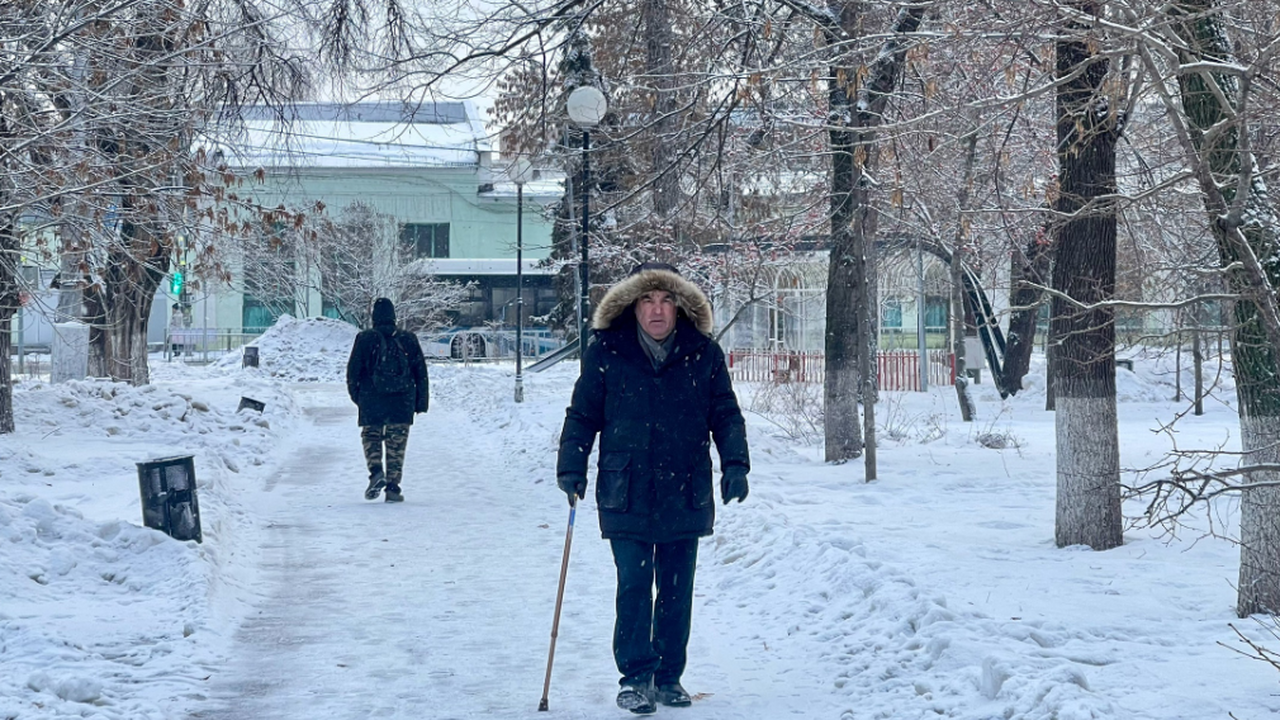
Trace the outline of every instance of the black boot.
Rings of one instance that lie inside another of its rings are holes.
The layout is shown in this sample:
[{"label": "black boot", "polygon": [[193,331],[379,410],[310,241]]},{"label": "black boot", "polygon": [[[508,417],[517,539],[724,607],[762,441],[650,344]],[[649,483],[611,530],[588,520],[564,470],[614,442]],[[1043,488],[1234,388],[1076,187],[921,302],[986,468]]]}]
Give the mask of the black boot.
[{"label": "black boot", "polygon": [[365,500],[376,500],[381,493],[383,488],[387,485],[384,473],[380,470],[376,470],[371,473],[369,483],[364,494]]},{"label": "black boot", "polygon": [[616,700],[618,707],[636,714],[651,714],[657,711],[653,696],[653,690],[651,680],[643,683],[628,683],[622,684]]},{"label": "black boot", "polygon": [[691,705],[692,699],[682,686],[677,682],[675,683],[659,685],[656,691],[656,697],[657,701],[666,706],[677,707],[685,707]]}]

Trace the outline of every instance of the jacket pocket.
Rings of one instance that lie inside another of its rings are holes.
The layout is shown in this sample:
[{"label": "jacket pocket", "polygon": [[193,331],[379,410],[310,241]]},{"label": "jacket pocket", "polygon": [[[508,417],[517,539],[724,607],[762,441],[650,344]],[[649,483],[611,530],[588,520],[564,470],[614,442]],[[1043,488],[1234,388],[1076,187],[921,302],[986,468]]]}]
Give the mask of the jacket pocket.
[{"label": "jacket pocket", "polygon": [[694,468],[691,479],[692,499],[692,506],[696,509],[702,509],[714,505],[714,497],[712,477],[712,464],[709,456],[704,461]]},{"label": "jacket pocket", "polygon": [[630,473],[630,453],[602,453],[599,460],[596,488],[596,499],[599,508],[610,511],[623,512],[627,510]]}]

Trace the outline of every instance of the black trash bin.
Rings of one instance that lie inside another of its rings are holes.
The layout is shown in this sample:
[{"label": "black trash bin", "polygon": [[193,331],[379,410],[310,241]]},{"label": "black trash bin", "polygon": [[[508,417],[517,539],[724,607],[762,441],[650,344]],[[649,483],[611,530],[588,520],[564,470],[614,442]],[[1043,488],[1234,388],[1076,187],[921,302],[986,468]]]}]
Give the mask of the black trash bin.
[{"label": "black trash bin", "polygon": [[242,367],[259,367],[259,348],[255,346],[244,346],[243,351]]},{"label": "black trash bin", "polygon": [[261,413],[265,408],[265,403],[254,399],[242,396],[237,407],[237,412],[247,409]]},{"label": "black trash bin", "polygon": [[187,455],[163,458],[137,463],[143,511],[143,518],[145,526],[160,530],[178,540],[194,540],[202,543],[202,536],[195,477],[193,456]]}]

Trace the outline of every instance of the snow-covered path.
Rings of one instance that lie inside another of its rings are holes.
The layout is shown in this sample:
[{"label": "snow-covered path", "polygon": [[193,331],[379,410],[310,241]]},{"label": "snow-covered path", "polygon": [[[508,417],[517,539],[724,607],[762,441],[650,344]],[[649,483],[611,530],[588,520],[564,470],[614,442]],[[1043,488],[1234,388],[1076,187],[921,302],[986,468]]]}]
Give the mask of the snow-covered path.
[{"label": "snow-covered path", "polygon": [[[1207,694],[1230,677],[1266,682],[1266,669],[1217,646],[1230,615],[1219,572],[1181,578],[1192,596],[1216,601],[1179,617],[1161,603],[1112,605],[1112,597],[1143,596],[1150,583],[1167,582],[1182,551],[1136,535],[1123,548],[1104,554],[1056,550],[1050,539],[1053,481],[1037,452],[1006,453],[994,468],[992,451],[959,437],[921,457],[891,452],[882,464],[885,483],[860,484],[855,467],[816,463],[756,429],[751,430],[754,482],[748,503],[718,508],[717,533],[700,545],[694,624],[685,686],[698,698],[691,710],[660,708],[659,714],[709,720],[754,720],[786,717],[861,720],[940,717],[972,719],[1204,718],[1240,702]],[[339,384],[309,383],[291,386],[304,418],[277,451],[257,500],[245,499],[262,529],[258,563],[256,588],[226,665],[212,674],[208,700],[191,720],[394,718],[402,719],[627,717],[612,703],[617,684],[611,656],[613,569],[606,542],[600,540],[591,495],[578,512],[548,713],[538,712],[568,508],[552,483],[557,435],[573,371],[566,367],[526,381],[526,404],[511,403],[510,375],[497,369],[442,366],[432,369],[432,411],[416,423],[410,439],[402,506],[362,500],[364,474],[353,410]],[[1176,616],[1181,637],[1202,635],[1180,650],[1169,648],[1163,631]],[[1135,440],[1146,419],[1140,413],[1128,435]],[[1204,548],[1229,563],[1230,550]],[[1173,675],[1151,687],[1152,673]]]},{"label": "snow-covered path", "polygon": [[[526,378],[526,403],[512,403],[512,367],[432,365],[432,408],[411,434],[404,505],[366,502],[355,414],[339,382],[355,329],[336,321],[290,322],[262,340],[264,368],[157,366],[158,384],[140,388],[102,381],[21,384],[14,397],[22,432],[0,438],[0,720],[124,720],[620,718],[611,651],[613,567],[590,494],[578,514],[548,713],[538,713],[568,508],[552,481],[558,432],[577,369],[566,364]],[[659,708],[659,717],[710,720],[797,718],[821,720],[1183,720],[1271,718],[1280,712],[1274,668],[1239,655],[1235,628],[1266,646],[1279,636],[1233,612],[1237,548],[1206,534],[1208,518],[1191,516],[1182,539],[1131,527],[1122,547],[1103,553],[1053,546],[1054,427],[1037,386],[1007,403],[980,385],[981,423],[959,423],[949,388],[886,395],[879,481],[863,483],[860,463],[825,465],[816,446],[788,438],[765,402],[779,387],[738,386],[747,415],[753,466],[749,501],[719,508],[715,535],[700,543],[690,663],[684,681],[698,699],[689,710]],[[204,542],[180,541],[138,525],[137,461],[193,453],[199,472]],[[1169,401],[1168,373],[1153,362],[1118,378],[1123,464],[1138,469],[1165,458],[1170,438],[1151,430],[1183,407]],[[1228,402],[1178,424],[1181,447],[1231,447],[1239,421]],[[1231,532],[1235,506],[1217,505],[1212,528]],[[266,403],[263,414],[234,409],[245,395]],[[1001,450],[978,438],[983,432],[1009,441]]]},{"label": "snow-covered path", "polygon": [[[232,664],[218,672],[210,693],[212,707],[193,716],[202,720],[314,718],[318,709],[327,718],[548,718],[536,710],[542,687],[558,573],[568,513],[559,491],[548,483],[553,454],[522,451],[521,444],[548,445],[545,435],[512,440],[510,430],[482,426],[474,416],[474,396],[459,404],[438,399],[428,416],[420,416],[410,437],[402,506],[362,500],[363,471],[353,410],[339,385],[308,386],[300,397],[306,420],[279,451],[280,466],[270,473],[259,507],[264,525],[258,598],[237,635]],[[589,502],[578,515],[549,704],[557,717],[597,717],[621,712],[612,704],[617,684],[609,648],[612,618],[612,563]],[[810,717],[822,679],[795,670],[805,659],[775,654],[776,667],[741,676],[742,664],[759,665],[759,641],[724,633],[735,624],[721,614],[738,615],[745,599],[698,609],[688,683],[705,718]],[[714,584],[715,568],[709,568],[699,588]],[[531,469],[547,481],[532,482]]]},{"label": "snow-covered path", "polygon": [[[568,512],[552,478],[558,434],[577,368],[568,363],[526,378],[526,403],[513,403],[511,365],[432,365],[432,409],[411,434],[404,505],[366,502],[355,414],[340,383],[355,329],[336,320],[283,321],[259,342],[263,367],[244,370],[234,358],[202,369],[156,361],[155,384],[137,388],[98,379],[52,384],[30,379],[14,388],[18,432],[0,438],[0,720],[126,720],[620,718],[611,651],[613,567],[590,493],[578,514],[548,713],[537,713]],[[1237,619],[1234,612],[1237,547],[1211,533],[1233,534],[1236,503],[1219,500],[1210,515],[1188,514],[1179,537],[1131,526],[1122,547],[1102,553],[1053,546],[1055,425],[1035,373],[1028,388],[1008,402],[979,385],[980,422],[960,423],[950,388],[884,395],[879,481],[862,482],[862,464],[827,465],[817,445],[788,435],[787,403],[804,387],[739,385],[753,458],[749,501],[718,509],[715,535],[700,544],[687,688],[698,698],[691,709],[659,709],[659,717],[699,720],[813,719],[818,720],[1184,720],[1273,718],[1280,710],[1275,668],[1242,656],[1238,630],[1266,648],[1280,641],[1274,618]],[[1151,355],[1117,378],[1122,459],[1127,482],[1166,459],[1172,438],[1154,430],[1186,407],[1171,398],[1171,358]],[[195,456],[205,542],[181,541],[140,525],[137,462],[180,454]],[[1228,386],[1202,417],[1185,416],[1176,428],[1180,448],[1234,448],[1239,425]],[[264,413],[236,409],[244,396],[266,403]]]},{"label": "snow-covered path", "polygon": [[419,420],[411,433],[404,485],[407,503],[396,505],[362,500],[364,472],[353,410],[339,386],[309,392],[308,425],[297,433],[264,497],[263,513],[268,529],[263,550],[262,597],[237,636],[236,667],[227,669],[213,695],[227,699],[222,711],[201,713],[200,718],[311,718],[321,708],[326,718],[513,717],[521,707],[537,709],[539,626],[547,623],[542,603],[527,597],[530,590],[548,591],[546,577],[554,584],[554,534],[539,525],[538,503],[508,487],[489,439],[460,411],[441,407]]}]

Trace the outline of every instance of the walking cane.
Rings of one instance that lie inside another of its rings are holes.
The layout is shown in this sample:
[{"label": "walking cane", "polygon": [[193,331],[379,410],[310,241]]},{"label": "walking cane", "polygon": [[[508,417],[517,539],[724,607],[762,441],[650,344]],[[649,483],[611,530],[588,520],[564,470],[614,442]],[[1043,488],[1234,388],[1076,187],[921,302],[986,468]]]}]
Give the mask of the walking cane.
[{"label": "walking cane", "polygon": [[570,511],[565,542],[552,628],[550,646],[543,692],[538,709],[540,711],[548,711],[548,695],[559,622],[568,564],[574,522],[576,511],[576,496],[569,495]]}]

